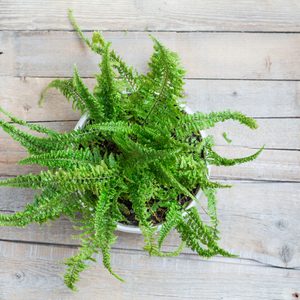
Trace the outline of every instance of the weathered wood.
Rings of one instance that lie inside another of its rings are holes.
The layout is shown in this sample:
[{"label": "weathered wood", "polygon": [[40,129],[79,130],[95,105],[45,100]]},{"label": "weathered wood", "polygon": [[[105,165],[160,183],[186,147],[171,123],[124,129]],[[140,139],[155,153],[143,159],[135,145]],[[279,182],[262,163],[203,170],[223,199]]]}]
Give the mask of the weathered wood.
[{"label": "weathered wood", "polygon": [[[255,130],[251,130],[246,127],[244,127],[235,122],[231,121],[224,123],[217,124],[214,128],[207,130],[207,133],[214,135],[217,145],[223,146],[227,144],[222,135],[223,132],[227,132],[232,141],[231,146],[247,147],[252,148],[258,148],[264,145],[269,149],[283,149],[287,150],[294,149],[292,150],[300,149],[300,141],[299,137],[300,133],[300,119],[258,119],[259,128]],[[17,142],[13,141],[11,137],[2,130],[0,130],[0,139],[6,143],[0,143],[0,152],[18,151],[23,151]],[[77,121],[60,121],[58,122],[40,122],[38,123],[63,132],[69,131],[74,128]]]},{"label": "weathered wood", "polygon": [[[215,133],[217,145],[216,151],[227,157],[239,157],[249,155],[255,151],[254,149],[248,149],[247,147],[257,148],[265,144],[267,148],[276,148],[271,150],[265,149],[256,160],[250,163],[232,167],[212,167],[212,177],[223,178],[240,179],[263,180],[292,181],[300,181],[300,152],[292,149],[300,147],[299,131],[300,133],[300,119],[281,119],[280,122],[276,119],[263,119],[259,121],[260,127],[257,131],[253,131],[243,128],[237,124],[224,123],[223,126],[219,126],[215,129],[207,132]],[[16,142],[2,130],[0,130],[0,161],[0,175],[6,175],[11,176],[30,172],[34,172],[40,169],[36,166],[20,166],[17,164],[19,160],[27,156],[27,151]],[[40,123],[57,130],[68,131],[74,128],[76,121],[70,122],[56,122]],[[225,131],[229,132],[229,136],[233,139],[233,146],[226,144],[221,134]],[[277,149],[287,149],[285,150],[275,150]],[[289,146],[291,150],[288,150]]]},{"label": "weathered wood", "polygon": [[294,299],[294,295],[299,292],[300,271],[264,267],[251,262],[242,263],[237,259],[231,259],[220,261],[216,259],[208,261],[189,255],[182,255],[177,258],[166,258],[148,257],[145,253],[120,250],[113,250],[112,262],[114,270],[125,279],[125,283],[119,282],[106,271],[100,263],[95,263],[81,275],[81,280],[78,284],[78,293],[73,293],[64,286],[62,276],[65,268],[60,262],[74,253],[74,249],[63,247],[0,242],[1,260],[0,280],[1,284],[0,297],[4,300],[30,299],[34,300],[43,299],[94,299],[100,297],[104,299],[219,299],[260,299],[264,300],[275,299]]},{"label": "weathered wood", "polygon": [[[216,150],[226,156],[233,157],[247,155],[265,143],[266,149],[255,162],[229,168],[212,167],[212,178],[232,182],[235,187],[218,192],[221,241],[223,247],[240,255],[240,259],[226,259],[215,257],[209,261],[204,261],[187,249],[176,259],[150,258],[142,251],[143,241],[141,236],[118,233],[118,241],[114,247],[112,263],[115,270],[127,280],[126,284],[118,283],[99,263],[83,274],[77,295],[69,292],[64,285],[61,277],[64,268],[60,262],[75,252],[78,241],[70,239],[75,232],[66,217],[42,226],[32,225],[23,229],[7,227],[0,228],[0,300],[38,299],[169,299],[295,299],[300,296],[299,200],[300,188],[300,84],[300,3],[291,0],[259,1],[200,1],[174,0],[132,1],[128,0],[104,1],[41,1],[1,0],[0,8],[0,106],[27,120],[36,121],[58,130],[71,130],[79,116],[57,92],[51,91],[43,108],[36,106],[40,91],[53,77],[71,77],[72,67],[76,62],[82,76],[91,77],[98,69],[99,57],[90,53],[73,32],[67,18],[67,8],[72,8],[80,26],[85,30],[102,29],[117,51],[140,71],[146,71],[148,59],[152,52],[152,44],[145,31],[166,31],[153,33],[169,47],[179,53],[188,72],[186,90],[188,106],[204,112],[226,109],[239,110],[257,118],[260,126],[260,130],[252,131],[229,122],[210,131],[216,135]],[[17,166],[16,162],[27,154],[23,149],[0,129],[0,177],[39,171],[37,166]],[[32,201],[33,191],[25,189],[0,188],[0,211],[4,214],[22,210],[25,204]],[[178,244],[178,235],[172,234],[165,244],[164,250],[173,250]],[[233,140],[232,145],[227,145],[221,135],[225,130]],[[91,87],[94,81],[86,77],[87,84]]]},{"label": "weathered wood", "polygon": [[103,1],[91,0],[87,2],[83,0],[77,1],[45,1],[42,6],[38,0],[26,1],[26,5],[20,0],[12,2],[8,0],[2,0],[0,4],[0,29],[19,30],[56,29],[71,29],[67,17],[67,8],[72,8],[76,17],[83,29],[118,30],[141,30],[196,31],[205,30],[222,31],[227,30],[232,31],[299,31],[300,7],[299,2],[290,0],[262,1],[257,0],[232,2],[219,0],[215,1],[204,0],[200,1],[176,0],[162,2],[158,0],[150,1],[137,1],[123,0],[111,1],[107,0]]},{"label": "weathered wood", "polygon": [[[22,174],[37,171],[41,169],[36,166],[21,166],[17,164],[20,159],[24,158],[29,155],[26,150],[17,142],[12,139],[7,133],[0,129],[0,138],[1,142],[0,147],[0,174],[3,175],[8,175],[8,176],[16,174]],[[73,129],[76,122],[53,122],[49,123],[43,124],[48,127],[62,132],[65,131],[69,131]],[[25,129],[25,131],[29,131]]]},{"label": "weathered wood", "polygon": [[[187,105],[194,110],[206,112],[228,109],[241,111],[253,117],[300,117],[300,83],[297,81],[258,81],[236,80],[187,80],[185,87]],[[75,113],[72,109],[70,103],[56,90],[49,90],[44,104],[42,108],[38,106],[38,102],[41,92],[45,87],[53,78],[32,78],[2,77],[0,83],[0,106],[26,120],[40,121],[74,120],[79,118],[79,113]],[[86,84],[92,89],[95,83],[95,79],[85,79]]]},{"label": "weathered wood", "polygon": [[[276,150],[264,150],[256,160],[252,162],[232,167],[218,167],[212,166],[211,173],[212,177],[218,179],[234,179],[253,180],[288,181],[300,182],[300,151]],[[25,174],[31,172],[37,172],[41,169],[36,165],[26,166],[22,166],[18,165],[18,161],[27,156],[27,152],[18,146],[19,150],[15,151],[11,150],[4,152],[0,152],[0,176],[13,176],[21,174]],[[244,147],[216,146],[215,148],[217,152],[227,157],[239,157],[248,155],[255,151]]]},{"label": "weathered wood", "polygon": [[[300,181],[300,151],[274,150],[267,150],[265,149],[256,160],[245,164],[238,165],[231,167],[218,167],[212,166],[211,173],[212,177],[220,179],[220,178],[235,179],[267,180],[276,181]],[[252,150],[242,147],[215,146],[215,150],[226,157],[240,157],[249,155]]]},{"label": "weathered wood", "polygon": [[[223,132],[227,132],[232,141],[231,146],[258,148],[264,145],[268,148],[272,149],[300,149],[300,119],[259,119],[258,121],[259,129],[253,130],[241,125],[237,122],[229,121],[217,124],[214,128],[207,130],[207,133],[215,136],[216,144],[222,146],[227,144],[222,135]],[[1,140],[6,142],[0,144],[0,152],[15,151],[20,151],[20,147],[18,143],[12,140],[12,139],[7,133],[0,129],[0,136]],[[38,122],[38,123],[53,129],[63,132],[73,129],[77,121],[60,121],[58,122]]]},{"label": "weathered wood", "polygon": [[251,130],[245,127],[239,126],[237,122],[229,121],[226,123],[219,123],[214,128],[207,130],[207,133],[214,135],[217,145],[226,145],[227,143],[221,134],[226,131],[232,140],[231,146],[239,146],[255,148],[259,148],[263,145],[269,149],[281,149],[292,150],[300,149],[300,119],[259,119],[258,122],[259,128],[255,130]]},{"label": "weathered wood", "polygon": [[[298,215],[300,184],[296,183],[269,183],[233,182],[233,188],[220,190],[218,194],[219,202],[218,207],[222,239],[221,244],[226,248],[239,255],[243,259],[252,259],[267,264],[275,266],[300,268],[300,251],[298,245],[300,234],[299,230],[300,222]],[[54,222],[44,226],[31,225],[27,228],[21,228],[6,227],[0,228],[0,239],[73,245],[77,245],[79,242],[70,238],[75,233],[70,224],[64,217]],[[34,194],[27,190],[22,190],[7,188],[0,188],[1,211],[10,211],[21,210],[21,206],[30,201],[30,195]],[[141,250],[143,246],[143,240],[141,236],[118,233],[119,238],[114,248],[124,249]],[[177,235],[173,234],[166,242],[165,250],[173,250],[179,243]],[[200,200],[205,203],[204,199]]]},{"label": "weathered wood", "polygon": [[[183,64],[187,70],[187,78],[243,79],[300,79],[300,59],[299,55],[300,47],[300,34],[290,34],[226,33],[210,33],[206,32],[184,33],[155,33],[155,36],[181,56]],[[19,32],[1,31],[0,36],[0,49],[3,53],[0,57],[1,70],[0,75],[49,77],[58,76],[70,76],[72,72],[72,65],[76,63],[82,76],[89,77],[98,71],[99,58],[83,46],[74,32],[59,32],[55,31],[45,32]],[[134,65],[139,71],[145,71],[149,57],[152,52],[152,42],[146,33],[134,32],[123,33],[117,32],[105,33],[105,37],[113,43],[113,47],[123,56],[128,63]]]},{"label": "weathered wood", "polygon": [[[239,123],[231,121],[224,123],[217,124],[214,128],[207,130],[207,133],[214,135],[215,139],[217,145],[223,146],[227,144],[222,135],[223,132],[227,132],[232,141],[231,146],[247,147],[252,148],[259,148],[264,145],[269,149],[279,149],[292,150],[300,149],[300,119],[258,119],[259,129],[253,130],[239,124]],[[11,137],[7,133],[0,129],[0,138],[4,143],[0,143],[0,152],[19,151],[21,148],[17,142],[13,141]],[[38,123],[63,132],[73,129],[77,121],[61,121],[57,122],[40,122]]]}]

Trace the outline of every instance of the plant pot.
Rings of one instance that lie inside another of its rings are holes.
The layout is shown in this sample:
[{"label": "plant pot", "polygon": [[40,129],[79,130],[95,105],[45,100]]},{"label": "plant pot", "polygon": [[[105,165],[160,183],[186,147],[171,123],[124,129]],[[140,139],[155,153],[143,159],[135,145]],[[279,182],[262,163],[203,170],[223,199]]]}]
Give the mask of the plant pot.
[{"label": "plant pot", "polygon": [[[139,227],[134,225],[128,225],[120,223],[118,223],[117,226],[117,231],[129,233],[139,234],[143,234],[142,233]],[[75,130],[81,129],[84,128],[89,118],[88,114],[87,113],[81,116],[81,117],[75,126]],[[201,197],[203,197],[203,193],[200,188],[195,197],[200,200]],[[193,200],[187,207],[187,209],[193,207],[197,205],[197,203]],[[185,111],[189,114],[191,114],[192,110],[187,107],[185,107]],[[158,232],[163,224],[158,224],[157,226],[156,224],[157,230]],[[205,137],[206,135],[205,131],[200,131],[202,137]],[[208,173],[210,173],[210,169],[208,165]]]}]

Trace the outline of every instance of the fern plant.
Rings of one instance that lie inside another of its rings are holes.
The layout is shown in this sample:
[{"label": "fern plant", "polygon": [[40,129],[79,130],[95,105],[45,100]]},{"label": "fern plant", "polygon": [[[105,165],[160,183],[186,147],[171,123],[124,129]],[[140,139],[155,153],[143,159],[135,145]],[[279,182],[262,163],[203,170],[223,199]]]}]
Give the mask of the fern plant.
[{"label": "fern plant", "polygon": [[[89,116],[89,123],[83,128],[66,133],[60,133],[42,126],[26,122],[15,117],[1,108],[1,114],[10,120],[0,119],[0,127],[29,151],[29,157],[21,160],[20,164],[37,164],[49,168],[37,174],[22,175],[0,181],[0,186],[36,189],[40,191],[32,203],[26,205],[23,211],[12,214],[0,214],[0,225],[5,226],[16,226],[23,227],[33,222],[41,224],[50,220],[54,220],[63,215],[68,217],[80,232],[81,246],[77,254],[66,261],[67,269],[64,277],[65,283],[69,288],[74,289],[80,273],[87,267],[89,261],[94,261],[94,254],[101,252],[104,265],[111,274],[122,280],[112,269],[110,261],[110,250],[116,239],[115,231],[119,222],[137,224],[141,230],[145,241],[145,249],[152,255],[163,256],[178,255],[186,245],[203,257],[210,257],[215,255],[232,256],[218,245],[219,235],[216,208],[216,189],[230,187],[210,180],[208,174],[208,165],[229,166],[250,161],[256,158],[262,149],[248,157],[233,159],[222,157],[213,150],[214,140],[212,136],[202,137],[199,131],[213,127],[216,123],[233,120],[252,129],[258,128],[255,120],[238,112],[225,111],[221,112],[186,114],[183,108],[184,82],[184,71],[180,64],[177,54],[171,51],[153,37],[154,51],[149,63],[149,73],[141,74],[126,64],[99,32],[94,32],[91,41],[84,36],[70,12],[69,18],[80,37],[91,50],[101,55],[100,72],[96,76],[96,84],[93,91],[89,90],[82,80],[76,67],[72,79],[57,79],[51,82],[42,93],[41,102],[49,88],[56,88],[73,104],[73,108]],[[173,229],[178,231],[182,241],[177,250],[169,253],[162,250],[164,241]],[[208,200],[206,204],[199,203],[202,213],[189,205],[191,201],[200,201],[194,196],[200,188]],[[207,214],[210,221],[203,222],[203,214]],[[33,133],[21,130],[20,126],[29,128]],[[158,223],[162,223],[161,230],[157,232]],[[33,132],[42,133],[38,137]]]}]

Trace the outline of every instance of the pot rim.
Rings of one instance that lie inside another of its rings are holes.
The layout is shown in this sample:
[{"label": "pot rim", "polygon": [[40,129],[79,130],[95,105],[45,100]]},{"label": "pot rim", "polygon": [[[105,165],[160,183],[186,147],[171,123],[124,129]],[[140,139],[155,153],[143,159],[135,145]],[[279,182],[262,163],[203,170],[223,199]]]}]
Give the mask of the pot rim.
[{"label": "pot rim", "polygon": [[[134,225],[128,225],[121,223],[120,224],[118,221],[116,230],[122,232],[138,234],[142,234],[141,230],[138,226]],[[86,124],[88,120],[88,113],[84,113],[80,118],[76,125],[75,124],[74,130],[82,129]],[[199,190],[195,196],[199,201],[201,197],[203,197],[203,193],[201,189],[199,189]],[[192,200],[186,209],[197,206],[196,200]],[[190,108],[185,106],[184,108],[185,110],[188,114],[192,114],[193,112]],[[159,232],[163,224],[164,223],[156,225],[155,225],[157,233],[158,232]],[[200,131],[202,137],[206,137],[207,135],[205,131]],[[208,164],[208,175],[210,175],[210,167]]]}]

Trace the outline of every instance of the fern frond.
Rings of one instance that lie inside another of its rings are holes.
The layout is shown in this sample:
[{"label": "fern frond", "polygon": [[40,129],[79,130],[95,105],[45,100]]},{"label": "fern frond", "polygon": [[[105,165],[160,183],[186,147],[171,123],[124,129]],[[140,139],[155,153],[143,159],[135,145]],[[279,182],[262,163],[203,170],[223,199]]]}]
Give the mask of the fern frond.
[{"label": "fern frond", "polygon": [[216,241],[215,235],[213,230],[209,227],[202,221],[198,212],[196,208],[192,206],[187,212],[184,222],[181,222],[177,227],[177,229],[180,234],[182,239],[192,250],[197,252],[201,256],[206,257],[210,257],[219,254],[223,256],[232,257],[233,255],[219,247]]},{"label": "fern frond", "polygon": [[217,207],[216,189],[214,188],[202,188],[203,192],[207,199],[207,210],[210,217],[210,219],[215,236],[216,238],[218,233],[217,230],[218,224],[217,209],[216,205]]},{"label": "fern frond", "polygon": [[120,213],[116,204],[116,199],[114,194],[108,192],[104,187],[100,195],[96,208],[95,219],[95,237],[101,249],[102,254],[102,258],[103,264],[111,274],[121,281],[123,281],[123,279],[113,271],[111,266],[110,259],[110,252],[111,246],[116,240],[116,236],[113,234],[117,226],[117,221],[120,217]]},{"label": "fern frond", "polygon": [[54,150],[60,148],[60,145],[55,144],[51,143],[48,143],[46,138],[37,137],[23,131],[17,128],[13,125],[0,119],[0,127],[16,141],[20,143],[21,145],[27,149],[29,153],[36,154],[41,153],[45,151],[49,151]]},{"label": "fern frond", "polygon": [[104,181],[112,177],[112,171],[108,169],[107,165],[103,162],[94,166],[90,165],[82,166],[67,171],[60,169],[56,171],[41,171],[40,174],[34,175],[31,174],[27,175],[20,175],[16,177],[0,181],[0,186],[4,186],[17,187],[38,189],[42,188],[51,187],[55,187],[59,185],[63,186],[65,191],[74,192],[78,190],[83,191],[90,190],[94,190],[99,182]]},{"label": "fern frond", "polygon": [[148,251],[149,255],[155,255],[159,252],[156,241],[155,236],[157,229],[152,223],[150,219],[151,215],[147,207],[147,203],[151,198],[154,192],[153,183],[154,178],[152,174],[148,173],[143,176],[144,177],[139,176],[139,170],[136,170],[131,178],[131,182],[128,187],[132,204],[136,219],[143,234],[145,243],[144,250]]},{"label": "fern frond", "polygon": [[74,69],[73,85],[76,91],[79,96],[83,100],[91,118],[96,122],[100,122],[104,120],[104,111],[105,107],[102,106],[98,99],[97,99],[91,94],[86,86],[83,82],[78,73],[78,71],[76,67]]},{"label": "fern frond", "polygon": [[[131,91],[135,91],[138,85],[138,74],[133,68],[128,66],[114,50],[110,51],[110,57],[114,60],[114,68],[116,68],[120,76],[125,79],[128,84],[131,88]],[[69,10],[68,16],[71,23],[73,27],[79,36],[92,51],[100,55],[103,55],[106,43],[103,37],[100,32],[94,32],[92,37],[92,41],[85,37],[83,33],[79,27],[73,15],[72,10]]]},{"label": "fern frond", "polygon": [[129,134],[134,132],[134,126],[129,125],[127,122],[121,121],[113,121],[109,122],[105,122],[87,126],[85,129],[88,132],[96,132],[98,133],[103,132],[107,132],[124,133]]},{"label": "fern frond", "polygon": [[65,264],[67,267],[67,269],[64,276],[64,282],[71,290],[75,291],[77,290],[75,285],[79,280],[80,273],[85,270],[88,266],[87,262],[90,261],[95,262],[95,259],[93,258],[93,254],[98,252],[98,246],[96,240],[92,238],[94,237],[90,237],[83,240],[80,248],[77,254],[74,255],[66,260]]},{"label": "fern frond", "polygon": [[83,41],[90,47],[91,47],[91,43],[89,39],[85,37],[78,25],[73,15],[73,13],[71,9],[69,9],[68,12],[68,16],[69,20],[72,25],[74,29],[78,34]]},{"label": "fern frond", "polygon": [[182,212],[178,203],[174,202],[170,207],[166,216],[166,219],[161,228],[159,233],[158,242],[158,246],[160,250],[164,241],[171,231],[173,229],[177,226],[182,219]]},{"label": "fern frond", "polygon": [[1,112],[9,118],[11,122],[24,126],[32,130],[37,132],[42,133],[49,135],[57,134],[58,132],[53,130],[37,124],[33,124],[20,119],[14,116],[8,112],[6,111],[1,107],[0,108],[0,112]]},{"label": "fern frond", "polygon": [[36,196],[35,201],[31,204],[27,204],[23,211],[12,214],[0,214],[0,226],[12,226],[23,227],[33,222],[41,224],[49,220],[53,220],[57,218],[67,210],[69,210],[72,206],[72,202],[66,203],[66,199],[68,199],[68,193],[61,191],[56,191],[53,189],[47,189],[41,193],[41,195]]},{"label": "fern frond", "polygon": [[46,139],[41,140],[45,143],[52,145],[56,145],[57,149],[54,150],[59,150],[67,148],[71,145],[76,146],[84,145],[85,143],[94,141],[98,139],[102,134],[105,138],[105,133],[125,133],[129,134],[129,133],[133,132],[134,128],[127,123],[123,121],[119,121],[115,122],[107,122],[99,123],[92,125],[88,125],[83,129],[79,129],[71,131],[66,133],[62,133],[56,134]]},{"label": "fern frond", "polygon": [[18,162],[22,165],[31,164],[38,164],[42,166],[46,166],[52,168],[60,168],[65,169],[74,168],[80,166],[80,165],[95,164],[94,157],[92,153],[89,149],[78,149],[80,150],[69,149],[63,150],[51,151],[50,152],[37,155],[33,155]]},{"label": "fern frond", "polygon": [[104,47],[102,57],[102,61],[100,65],[101,69],[101,74],[97,76],[97,85],[95,88],[94,93],[98,100],[102,104],[104,111],[106,120],[111,120],[118,115],[117,108],[119,108],[120,94],[118,93],[114,79],[115,79],[115,75],[112,69],[111,62],[109,47],[111,45],[107,42]]},{"label": "fern frond", "polygon": [[154,43],[154,53],[151,58],[149,63],[150,71],[143,79],[142,84],[140,88],[139,93],[144,99],[147,111],[143,122],[149,123],[150,119],[159,120],[162,116],[165,120],[170,119],[173,121],[177,119],[175,117],[181,109],[178,103],[178,98],[183,96],[183,79],[185,72],[180,66],[179,60],[177,54],[164,47],[158,40],[151,36]]},{"label": "fern frond", "polygon": [[68,101],[72,101],[72,105],[73,109],[79,110],[82,112],[80,113],[85,113],[87,110],[85,99],[79,94],[74,86],[73,82],[73,78],[69,79],[64,79],[66,80],[56,79],[50,82],[42,92],[40,97],[39,104],[40,105],[42,105],[45,100],[45,96],[48,90],[52,88],[54,88],[58,90],[65,96]]},{"label": "fern frond", "polygon": [[156,164],[156,166],[162,176],[162,178],[172,186],[174,186],[174,188],[178,189],[179,192],[184,194],[185,195],[189,196],[193,200],[198,202],[198,199],[185,187],[180,183],[178,181],[169,170],[167,170],[164,166]]},{"label": "fern frond", "polygon": [[179,136],[184,136],[189,137],[192,133],[196,133],[202,130],[208,129],[215,126],[218,122],[224,122],[230,120],[238,121],[239,123],[248,127],[251,129],[256,129],[258,126],[256,122],[253,118],[245,116],[245,115],[239,112],[224,111],[222,112],[213,112],[206,114],[198,112],[191,115],[183,115],[178,122],[176,129],[176,134]]},{"label": "fern frond", "polygon": [[207,159],[209,163],[209,164],[219,166],[233,166],[237,164],[240,164],[248,162],[253,160],[257,158],[259,154],[263,151],[264,147],[263,145],[258,151],[253,154],[252,155],[240,158],[226,158],[221,156],[217,153],[214,151],[210,149],[207,155]]}]

